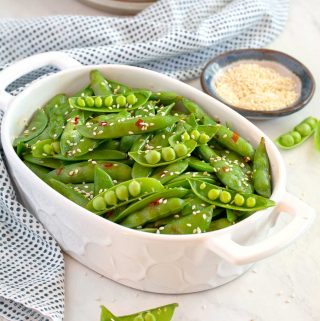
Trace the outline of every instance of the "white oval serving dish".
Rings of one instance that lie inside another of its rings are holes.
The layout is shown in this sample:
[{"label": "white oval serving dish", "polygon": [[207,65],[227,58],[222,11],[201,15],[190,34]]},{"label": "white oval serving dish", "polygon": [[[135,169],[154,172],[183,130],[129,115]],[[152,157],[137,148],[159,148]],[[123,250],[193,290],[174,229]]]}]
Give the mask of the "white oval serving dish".
[{"label": "white oval serving dish", "polygon": [[[0,106],[5,112],[1,130],[2,145],[6,156],[10,172],[14,180],[24,203],[38,218],[58,242],[64,251],[88,267],[117,282],[142,290],[163,293],[189,293],[213,288],[233,280],[248,270],[253,263],[277,252],[287,246],[305,230],[315,217],[313,209],[286,191],[286,171],[281,155],[271,140],[249,121],[219,101],[184,83],[153,71],[125,65],[105,65],[83,66],[65,54],[54,52],[29,57],[12,65],[0,73]],[[12,141],[21,132],[35,110],[43,105],[53,96],[62,92],[70,95],[87,84],[89,80],[89,72],[93,69],[99,69],[109,78],[136,87],[144,87],[155,91],[164,90],[174,91],[195,101],[210,115],[233,124],[236,131],[256,146],[261,136],[265,137],[270,160],[273,179],[273,193],[271,198],[277,202],[277,206],[256,213],[243,221],[225,229],[197,235],[160,235],[141,232],[123,227],[93,214],[67,199],[38,178],[32,171],[27,168],[14,151]],[[53,65],[63,70],[55,74],[34,82],[15,98],[4,90],[11,82],[30,71],[46,65]],[[288,213],[291,218],[280,230],[270,236],[269,232],[282,212]]]}]

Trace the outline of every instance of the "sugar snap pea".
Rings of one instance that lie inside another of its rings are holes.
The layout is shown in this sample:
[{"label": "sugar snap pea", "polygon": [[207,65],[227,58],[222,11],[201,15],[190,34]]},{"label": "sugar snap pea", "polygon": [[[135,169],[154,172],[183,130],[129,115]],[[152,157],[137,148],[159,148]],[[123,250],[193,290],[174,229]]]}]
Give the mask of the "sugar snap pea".
[{"label": "sugar snap pea", "polygon": [[320,150],[320,121],[318,121],[316,126],[315,128],[314,139],[314,143],[315,147],[319,152]]},{"label": "sugar snap pea", "polygon": [[101,214],[112,210],[116,208],[127,204],[137,200],[140,198],[152,193],[158,192],[164,188],[162,184],[158,181],[152,178],[135,178],[137,179],[128,180],[122,183],[115,185],[107,190],[99,194],[91,201],[87,204],[87,209],[97,214]]},{"label": "sugar snap pea", "polygon": [[296,147],[300,145],[310,137],[312,136],[317,126],[318,120],[311,116],[305,119],[296,126],[295,126],[293,130],[278,137],[275,141],[278,147],[282,148],[283,149],[291,149]]},{"label": "sugar snap pea", "polygon": [[234,209],[240,211],[248,211],[259,210],[274,206],[275,202],[267,198],[254,194],[246,194],[238,193],[232,190],[229,190],[225,188],[200,181],[202,180],[190,179],[189,180],[190,185],[193,191],[197,196],[205,201],[210,204],[229,209]]},{"label": "sugar snap pea", "polygon": [[183,188],[172,188],[168,189],[164,189],[160,191],[147,196],[140,200],[130,205],[120,213],[109,218],[111,220],[115,222],[118,222],[122,220],[129,215],[140,210],[141,209],[151,204],[152,206],[157,203],[161,200],[163,200],[169,197],[173,197],[182,198],[188,193],[188,190]]},{"label": "sugar snap pea", "polygon": [[104,77],[100,71],[98,70],[92,70],[90,73],[90,77],[91,87],[95,95],[111,95],[112,93],[111,85],[109,83]]},{"label": "sugar snap pea", "polygon": [[146,167],[136,162],[133,164],[132,171],[132,178],[145,177],[149,177],[151,174],[153,170],[154,169],[150,167]]},{"label": "sugar snap pea", "polygon": [[188,160],[189,166],[193,169],[202,172],[206,172],[211,173],[215,172],[215,168],[208,163],[207,163],[203,160],[201,160],[193,156],[191,157],[189,157]]},{"label": "sugar snap pea", "polygon": [[110,188],[114,186],[112,179],[108,173],[100,167],[96,166],[95,168],[94,177],[94,194],[95,196]]},{"label": "sugar snap pea", "polygon": [[181,211],[185,205],[186,201],[182,199],[178,198],[169,198],[162,201],[158,203],[151,206],[148,206],[136,212],[131,214],[124,219],[120,224],[127,227],[134,228],[145,225],[146,223],[172,215],[177,213]]},{"label": "sugar snap pea", "polygon": [[33,172],[41,179],[47,183],[48,177],[47,173],[48,174],[50,170],[47,168],[40,165],[35,164],[24,160],[24,164]]},{"label": "sugar snap pea", "polygon": [[208,206],[199,212],[186,216],[177,219],[171,223],[168,224],[158,230],[162,234],[193,234],[206,232],[208,229],[211,221],[212,215],[213,206]]},{"label": "sugar snap pea", "polygon": [[106,125],[100,124],[95,125],[90,123],[90,122],[85,125],[81,125],[77,127],[77,130],[84,136],[89,138],[98,139],[119,138],[126,135],[142,134],[155,131],[161,129],[165,128],[173,124],[178,121],[178,118],[174,116],[162,116],[164,117],[157,116],[151,117],[147,117],[128,119],[123,119],[123,121],[116,123],[112,125],[110,124]]},{"label": "sugar snap pea", "polygon": [[163,167],[157,168],[157,170],[153,173],[152,177],[158,180],[163,184],[165,184],[182,174],[188,167],[188,162],[185,160],[181,160],[178,162],[176,162]]},{"label": "sugar snap pea", "polygon": [[256,150],[253,161],[253,183],[255,191],[260,195],[269,198],[271,195],[271,189],[272,191],[270,176],[270,166],[267,151],[266,153],[265,141],[262,137],[260,143]]},{"label": "sugar snap pea", "polygon": [[113,180],[120,181],[125,181],[131,178],[131,169],[128,165],[117,162],[111,161],[104,162],[102,161],[93,161],[89,162],[83,162],[66,165],[58,168],[52,171],[48,174],[49,176],[65,183],[73,183],[73,184],[85,182],[94,182],[94,174],[95,166],[98,166],[105,170],[111,177]]},{"label": "sugar snap pea", "polygon": [[64,162],[60,160],[51,158],[44,158],[34,157],[30,154],[25,154],[23,157],[24,160],[34,164],[40,165],[45,167],[55,169],[63,166],[64,164]]},{"label": "sugar snap pea", "polygon": [[221,218],[216,220],[215,220],[210,223],[208,231],[213,231],[225,228],[232,225],[232,223],[226,218]]},{"label": "sugar snap pea", "polygon": [[36,112],[33,116],[29,124],[25,130],[23,131],[22,135],[18,136],[14,141],[13,145],[16,146],[21,142],[27,142],[36,137],[43,132],[46,127],[48,122],[48,118],[47,115],[43,109],[40,109],[36,111]]},{"label": "sugar snap pea", "polygon": [[174,311],[179,304],[173,303],[166,305],[162,306],[139,312],[133,314],[121,316],[116,316],[111,313],[105,306],[101,306],[101,310],[100,321],[171,321]]}]

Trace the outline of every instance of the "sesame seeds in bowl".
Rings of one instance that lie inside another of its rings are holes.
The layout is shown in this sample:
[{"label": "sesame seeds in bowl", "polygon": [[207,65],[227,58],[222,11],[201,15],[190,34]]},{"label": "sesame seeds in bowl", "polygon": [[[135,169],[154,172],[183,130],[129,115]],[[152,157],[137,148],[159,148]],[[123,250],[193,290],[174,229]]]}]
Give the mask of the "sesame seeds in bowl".
[{"label": "sesame seeds in bowl", "polygon": [[275,117],[288,115],[301,109],[309,102],[313,95],[314,91],[314,80],[309,70],[299,62],[293,58],[283,53],[276,51],[264,49],[246,49],[228,52],[218,56],[209,62],[202,72],[201,79],[202,86],[205,92],[237,111],[247,118],[258,119],[274,118]]}]

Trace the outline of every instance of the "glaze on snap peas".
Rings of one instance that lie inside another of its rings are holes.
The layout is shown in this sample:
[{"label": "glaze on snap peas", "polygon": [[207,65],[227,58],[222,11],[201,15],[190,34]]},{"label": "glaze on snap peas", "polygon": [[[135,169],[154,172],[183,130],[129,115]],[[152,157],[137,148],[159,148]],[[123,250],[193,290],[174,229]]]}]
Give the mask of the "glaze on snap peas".
[{"label": "glaze on snap peas", "polygon": [[[269,198],[272,184],[266,150],[260,144],[255,152],[251,144],[226,126],[209,117],[196,103],[170,91],[151,92],[146,88],[134,88],[105,77],[99,70],[93,70],[90,74],[90,83],[69,97],[62,93],[55,96],[42,107],[36,111],[25,131],[14,142],[17,154],[36,175],[61,194],[100,217],[138,231],[159,234],[188,234],[203,233],[236,223],[258,210],[275,205]],[[150,313],[135,315],[134,321],[154,321]],[[299,130],[307,134],[307,127],[312,125],[313,121],[309,120],[307,125],[299,126]]]},{"label": "glaze on snap peas", "polygon": [[283,149],[291,149],[296,147],[300,145],[310,137],[312,136],[314,132],[317,125],[318,121],[317,119],[311,116],[305,119],[296,126],[295,126],[293,130],[278,137],[275,141],[278,147],[282,148]]}]

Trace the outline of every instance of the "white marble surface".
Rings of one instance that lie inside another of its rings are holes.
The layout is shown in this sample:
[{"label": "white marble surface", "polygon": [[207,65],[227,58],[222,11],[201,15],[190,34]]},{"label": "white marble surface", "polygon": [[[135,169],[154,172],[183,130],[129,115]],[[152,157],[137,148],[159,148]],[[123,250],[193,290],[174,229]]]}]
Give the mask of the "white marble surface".
[{"label": "white marble surface", "polygon": [[[172,302],[178,302],[180,306],[173,320],[195,321],[320,321],[320,222],[318,217],[311,229],[286,250],[257,264],[254,269],[235,281],[216,289],[196,294],[174,296],[145,293],[122,286],[100,276],[66,256],[66,300],[65,321],[86,321],[99,319],[99,305],[104,304],[115,312],[120,314]],[[320,84],[319,60],[320,54],[320,0],[292,0],[289,20],[285,29],[279,38],[268,47],[280,50],[292,55],[306,64],[315,76],[316,82]],[[288,190],[310,204],[320,213],[319,193],[320,189],[320,153],[315,152],[311,139],[299,149],[283,153],[288,172]],[[103,14],[95,10],[88,8],[74,0],[57,0],[53,1],[33,0],[0,0],[0,17],[23,17],[54,14]],[[320,100],[319,90],[316,90],[315,96],[309,106],[294,115],[276,120],[255,123],[272,138],[285,131],[308,115],[319,116]],[[198,80],[191,83],[200,89]]]}]

